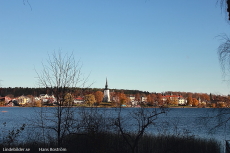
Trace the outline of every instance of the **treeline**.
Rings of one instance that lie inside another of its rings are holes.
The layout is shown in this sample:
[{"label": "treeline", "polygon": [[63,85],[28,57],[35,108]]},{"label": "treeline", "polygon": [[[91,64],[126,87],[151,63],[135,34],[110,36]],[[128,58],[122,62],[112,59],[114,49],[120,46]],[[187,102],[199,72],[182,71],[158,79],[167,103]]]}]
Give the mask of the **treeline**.
[{"label": "treeline", "polygon": [[[24,95],[31,95],[35,97],[39,96],[41,94],[46,94],[51,95],[53,94],[52,91],[55,91],[51,88],[35,88],[21,87],[17,87],[11,88],[13,87],[9,87],[7,88],[0,88],[0,96],[5,96],[16,97]],[[90,89],[84,88],[86,89],[75,88],[73,88],[69,90],[76,91],[74,92],[75,94],[80,96],[82,94],[91,92],[90,91]]]},{"label": "treeline", "polygon": [[[110,93],[123,93],[127,96],[133,96],[138,97],[152,95],[156,95],[156,96],[160,94],[163,96],[166,95],[179,95],[185,98],[191,97],[192,98],[210,101],[212,100],[223,101],[227,101],[230,99],[230,95],[219,95],[208,93],[199,93],[185,92],[181,92],[169,91],[160,93],[144,91],[137,90],[119,89],[110,89]],[[35,97],[39,96],[41,94],[47,94],[52,95],[54,90],[50,88],[39,88],[19,87],[9,87],[7,88],[0,88],[0,96],[4,97],[5,96],[10,96],[11,98],[20,96],[25,95],[31,95]],[[102,93],[104,89],[102,88],[71,88],[70,90],[73,92],[70,92],[75,94],[72,96],[84,96],[89,94],[93,94],[98,91],[102,91]]]},{"label": "treeline", "polygon": [[[38,96],[41,94],[52,94],[53,89],[49,88],[38,88],[20,87],[9,87],[7,88],[0,88],[0,96],[5,96],[10,95],[16,97],[23,95],[27,95]],[[102,88],[73,88],[69,90],[75,91],[76,96],[78,96],[90,94],[95,93],[97,91],[102,91],[102,93],[104,89]],[[150,93],[147,91],[134,90],[120,89],[110,89],[110,92],[121,92],[127,94],[133,95],[139,93],[139,94],[143,94],[147,95]]]}]

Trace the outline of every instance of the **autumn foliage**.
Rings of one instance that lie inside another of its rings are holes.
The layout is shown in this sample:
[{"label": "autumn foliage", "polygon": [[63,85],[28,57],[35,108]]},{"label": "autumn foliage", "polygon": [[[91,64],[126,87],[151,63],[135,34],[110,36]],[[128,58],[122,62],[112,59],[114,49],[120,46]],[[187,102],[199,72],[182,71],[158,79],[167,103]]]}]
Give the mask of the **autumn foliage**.
[{"label": "autumn foliage", "polygon": [[103,92],[99,91],[97,91],[93,94],[95,95],[95,99],[98,106],[102,101],[103,99]]},{"label": "autumn foliage", "polygon": [[87,94],[89,95],[85,95],[84,99],[86,104],[89,104],[87,105],[91,106],[96,102],[95,97],[93,94]]},{"label": "autumn foliage", "polygon": [[192,106],[194,107],[198,106],[199,102],[196,98],[193,98],[192,101]]},{"label": "autumn foliage", "polygon": [[187,99],[187,105],[190,106],[193,104],[193,100],[191,96],[190,95]]},{"label": "autumn foliage", "polygon": [[128,101],[129,101],[127,97],[124,93],[120,93],[119,96],[119,103],[120,105],[124,105],[128,103]]},{"label": "autumn foliage", "polygon": [[[230,95],[224,96],[226,95],[219,95],[203,93],[181,92],[174,92],[170,91],[162,93],[150,93],[146,91],[130,90],[110,89],[110,98],[113,106],[117,106],[124,105],[130,106],[134,105],[130,102],[136,101],[138,106],[139,105],[146,107],[157,106],[177,106],[182,104],[178,102],[181,100],[177,97],[183,98],[186,102],[183,106],[188,105],[186,106],[201,107],[230,107]],[[44,103],[34,99],[42,94],[52,95],[51,89],[47,88],[23,88],[0,88],[0,101],[0,105],[6,106],[5,102],[4,97],[7,97],[16,99],[22,95],[31,99],[31,102],[23,106],[30,107],[36,107],[44,105]],[[95,106],[95,105],[100,106],[103,98],[103,89],[97,88],[86,88],[82,89],[76,88],[71,89],[71,95],[65,95],[65,105],[78,105],[72,102],[78,97],[84,99],[86,105]],[[92,94],[91,95],[91,99],[94,97],[94,100],[88,100],[88,95]]]}]

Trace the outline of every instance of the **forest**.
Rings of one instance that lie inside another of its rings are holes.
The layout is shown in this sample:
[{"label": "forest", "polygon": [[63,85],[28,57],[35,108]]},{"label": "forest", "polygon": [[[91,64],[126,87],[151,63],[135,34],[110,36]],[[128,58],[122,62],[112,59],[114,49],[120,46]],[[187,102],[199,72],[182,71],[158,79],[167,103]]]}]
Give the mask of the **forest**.
[{"label": "forest", "polygon": [[[150,94],[155,94],[155,95],[159,94],[166,95],[180,95],[183,97],[190,97],[198,99],[199,98],[209,100],[210,95],[212,95],[212,98],[216,99],[220,99],[224,97],[229,97],[230,95],[222,95],[207,93],[198,93],[188,92],[172,91],[168,91],[160,93],[137,90],[119,89],[110,89],[110,92],[123,93],[127,95],[133,95],[140,94],[140,96],[146,96]],[[39,96],[41,94],[47,94],[51,95],[53,89],[49,88],[38,88],[20,87],[10,87],[6,88],[0,88],[0,96],[5,97],[3,96],[8,96],[13,97],[12,96],[16,97],[24,95],[31,95],[35,97]],[[92,94],[96,92],[97,91],[102,91],[102,93],[104,89],[102,88],[73,88],[70,90],[75,91],[75,95],[73,96],[83,96],[88,94]]]}]

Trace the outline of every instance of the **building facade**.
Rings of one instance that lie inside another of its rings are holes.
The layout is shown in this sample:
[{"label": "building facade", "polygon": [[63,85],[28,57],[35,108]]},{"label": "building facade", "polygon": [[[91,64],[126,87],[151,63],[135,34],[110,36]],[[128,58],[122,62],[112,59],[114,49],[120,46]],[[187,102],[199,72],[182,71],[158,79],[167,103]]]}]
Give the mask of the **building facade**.
[{"label": "building facade", "polygon": [[110,102],[110,95],[108,87],[107,77],[106,79],[106,83],[105,87],[104,92],[103,102]]}]

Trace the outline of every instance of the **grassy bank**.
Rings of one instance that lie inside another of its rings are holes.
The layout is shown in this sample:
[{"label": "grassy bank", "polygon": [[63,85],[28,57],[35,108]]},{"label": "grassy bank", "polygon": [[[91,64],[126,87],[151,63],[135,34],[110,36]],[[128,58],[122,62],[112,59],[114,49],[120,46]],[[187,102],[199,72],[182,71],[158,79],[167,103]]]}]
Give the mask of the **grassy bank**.
[{"label": "grassy bank", "polygon": [[[214,140],[201,139],[192,137],[187,137],[171,135],[172,136],[166,135],[144,135],[141,139],[135,152],[138,153],[220,153],[220,146],[218,142]],[[76,134],[73,134],[66,136],[63,142],[62,148],[68,152],[73,153],[128,153],[132,152],[130,148],[123,138],[119,133],[80,133]],[[57,148],[55,141],[51,141],[45,144],[39,142],[33,141],[34,142],[30,142],[22,143],[21,144],[8,146],[1,144],[1,148],[8,147],[14,148],[12,147],[30,148],[30,152],[40,152],[39,149],[44,148],[48,149],[53,148]],[[132,140],[132,134],[130,138]]]}]

